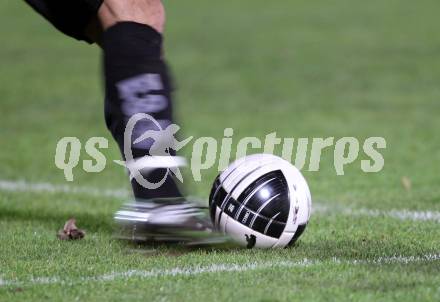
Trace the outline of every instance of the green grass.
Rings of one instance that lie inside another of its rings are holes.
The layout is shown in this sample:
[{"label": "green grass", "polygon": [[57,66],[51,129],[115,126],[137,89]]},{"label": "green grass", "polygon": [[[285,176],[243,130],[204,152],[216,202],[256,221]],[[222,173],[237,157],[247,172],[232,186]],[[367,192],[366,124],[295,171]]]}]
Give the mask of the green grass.
[{"label": "green grass", "polygon": [[[364,174],[360,168],[360,159],[347,168],[345,176],[335,176],[332,150],[324,152],[320,172],[304,172],[316,203],[328,206],[331,211],[316,213],[298,245],[294,249],[270,251],[245,250],[237,248],[205,250],[187,250],[180,247],[157,246],[153,252],[147,248],[127,245],[112,239],[112,214],[124,200],[78,194],[0,191],[0,280],[16,280],[24,284],[0,286],[0,301],[86,300],[91,301],[329,301],[440,301],[440,261],[378,264],[367,263],[352,265],[352,260],[369,260],[396,255],[417,256],[440,253],[440,221],[409,221],[385,216],[344,215],[337,210],[344,207],[387,210],[440,211],[440,135],[440,85],[440,38],[438,34],[438,0],[347,1],[279,1],[243,0],[226,3],[188,0],[166,2],[168,13],[166,48],[177,82],[177,112],[185,135],[222,137],[224,127],[235,128],[235,137],[256,136],[261,138],[276,130],[279,137],[355,137],[384,136],[387,141],[384,170],[375,174]],[[54,166],[55,143],[63,136],[78,136],[83,142],[91,136],[105,136],[111,141],[104,124],[99,49],[61,36],[21,2],[6,0],[0,3],[1,28],[0,71],[1,118],[0,123],[0,179],[65,184],[62,172]],[[155,270],[215,265],[299,261],[305,258],[319,262],[311,266],[283,268],[276,267],[250,271],[119,279],[107,282],[86,282],[82,278],[132,270]],[[99,174],[84,173],[79,167],[74,170],[75,186],[128,189],[126,175],[121,168],[109,162],[105,171]],[[76,217],[79,225],[87,230],[86,239],[78,242],[60,242],[55,237],[56,232],[70,216]],[[213,168],[203,172],[202,182],[188,184],[188,192],[206,199],[217,170]],[[66,282],[60,284],[32,284],[31,278],[56,276]],[[105,153],[109,160],[120,158],[114,142]],[[407,192],[400,183],[403,176],[411,178],[413,188]],[[335,263],[333,257],[348,262]]]}]

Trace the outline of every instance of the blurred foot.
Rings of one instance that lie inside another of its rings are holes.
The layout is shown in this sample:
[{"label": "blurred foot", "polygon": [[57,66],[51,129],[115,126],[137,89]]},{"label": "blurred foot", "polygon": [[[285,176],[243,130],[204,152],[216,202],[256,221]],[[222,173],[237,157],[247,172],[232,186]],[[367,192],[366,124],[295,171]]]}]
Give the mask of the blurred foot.
[{"label": "blurred foot", "polygon": [[170,199],[160,199],[148,200],[140,202],[127,203],[117,212],[114,217],[117,227],[116,238],[138,242],[153,242],[182,243],[190,245],[199,245],[225,243],[226,237],[216,232],[207,212],[207,208],[188,201],[184,198],[172,198]]}]

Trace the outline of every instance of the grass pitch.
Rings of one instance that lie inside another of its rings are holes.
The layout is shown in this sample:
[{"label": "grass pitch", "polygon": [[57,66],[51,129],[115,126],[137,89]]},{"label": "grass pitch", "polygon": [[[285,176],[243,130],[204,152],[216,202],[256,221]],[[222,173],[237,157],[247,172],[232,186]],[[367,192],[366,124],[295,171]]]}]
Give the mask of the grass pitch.
[{"label": "grass pitch", "polygon": [[[225,126],[236,129],[235,137],[254,136],[261,137],[276,130],[280,137],[355,137],[384,136],[387,141],[384,171],[366,175],[360,169],[360,159],[347,168],[345,176],[335,176],[332,152],[325,152],[319,173],[303,171],[310,185],[317,210],[299,243],[294,249],[261,251],[236,248],[188,250],[177,246],[148,248],[128,245],[112,240],[112,214],[125,199],[117,196],[100,196],[87,189],[69,193],[56,186],[65,185],[62,172],[54,166],[55,143],[63,136],[77,136],[84,142],[91,136],[109,136],[104,125],[98,49],[63,37],[21,2],[7,0],[0,3],[2,46],[0,50],[1,139],[0,162],[0,301],[84,300],[89,301],[322,301],[440,301],[440,190],[439,185],[440,73],[438,22],[438,0],[409,1],[277,1],[243,0],[232,2],[177,1],[168,3],[167,55],[177,79],[177,112],[186,135],[222,137]],[[124,170],[110,162],[101,174],[86,174],[79,168],[74,170],[75,188],[128,189]],[[71,215],[77,218],[79,226],[87,230],[87,238],[77,242],[61,242],[55,238],[56,232]],[[203,173],[202,182],[189,185],[190,194],[206,198],[217,171],[213,168]],[[117,147],[113,143],[106,153],[108,159],[119,159]],[[401,183],[402,177],[410,178],[412,185],[408,191]]]}]

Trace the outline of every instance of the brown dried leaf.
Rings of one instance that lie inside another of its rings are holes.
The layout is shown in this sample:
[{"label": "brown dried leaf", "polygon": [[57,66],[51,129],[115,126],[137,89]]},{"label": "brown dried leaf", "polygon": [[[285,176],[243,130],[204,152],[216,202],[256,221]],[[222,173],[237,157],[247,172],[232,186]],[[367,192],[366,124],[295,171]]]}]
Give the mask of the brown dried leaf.
[{"label": "brown dried leaf", "polygon": [[57,234],[57,238],[61,240],[69,240],[69,238],[70,240],[69,235],[65,234],[63,230],[59,230],[59,232]]},{"label": "brown dried leaf", "polygon": [[85,234],[85,231],[77,228],[76,224],[76,220],[74,218],[70,218],[65,224],[63,229],[58,231],[57,237],[61,240],[75,240],[84,238]]},{"label": "brown dried leaf", "polygon": [[80,239],[84,238],[85,234],[85,232],[84,231],[79,229],[74,229],[76,230],[71,230],[70,234],[70,238],[76,240],[76,239]]}]

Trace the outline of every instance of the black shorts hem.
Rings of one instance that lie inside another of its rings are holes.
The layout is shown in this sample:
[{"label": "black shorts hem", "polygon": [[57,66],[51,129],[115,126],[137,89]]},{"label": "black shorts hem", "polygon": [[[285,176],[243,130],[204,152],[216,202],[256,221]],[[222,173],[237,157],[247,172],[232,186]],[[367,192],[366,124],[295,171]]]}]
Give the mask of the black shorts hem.
[{"label": "black shorts hem", "polygon": [[92,20],[96,17],[98,10],[101,5],[103,0],[25,0],[33,9],[49,21],[52,25],[65,34],[78,40],[82,40],[93,43],[85,34],[86,29]]}]

